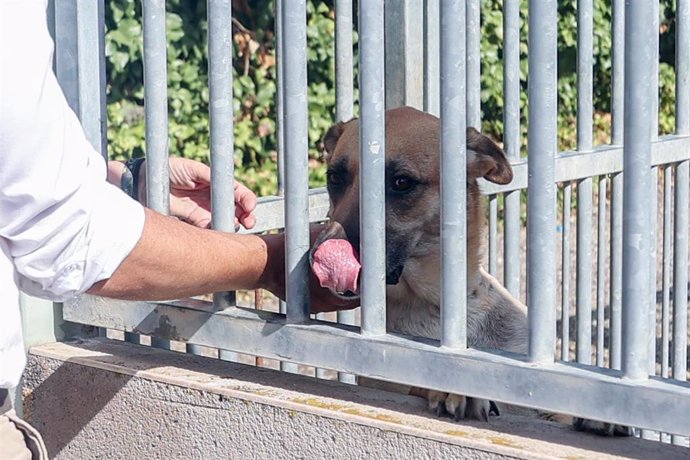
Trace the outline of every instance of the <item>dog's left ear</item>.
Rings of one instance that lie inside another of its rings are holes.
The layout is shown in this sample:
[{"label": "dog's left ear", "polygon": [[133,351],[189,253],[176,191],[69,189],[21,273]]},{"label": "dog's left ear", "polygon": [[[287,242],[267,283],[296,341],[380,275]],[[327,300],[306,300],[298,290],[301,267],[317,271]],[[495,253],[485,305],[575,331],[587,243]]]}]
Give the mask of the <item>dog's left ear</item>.
[{"label": "dog's left ear", "polygon": [[488,137],[483,135],[472,127],[468,127],[466,132],[467,150],[467,170],[468,176],[473,178],[482,177],[492,182],[499,184],[507,184],[511,182],[513,178],[513,174],[511,166],[506,157],[502,149]]},{"label": "dog's left ear", "polygon": [[342,135],[345,130],[346,122],[339,122],[332,126],[331,126],[325,135],[322,140],[323,152],[325,159],[334,152],[336,146],[338,141]]}]

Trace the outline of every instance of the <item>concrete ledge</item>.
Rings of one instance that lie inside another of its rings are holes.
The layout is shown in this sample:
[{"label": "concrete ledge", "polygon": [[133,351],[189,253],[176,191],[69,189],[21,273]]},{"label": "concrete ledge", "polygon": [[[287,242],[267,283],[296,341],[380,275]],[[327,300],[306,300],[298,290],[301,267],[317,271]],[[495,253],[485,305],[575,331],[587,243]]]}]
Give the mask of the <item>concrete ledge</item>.
[{"label": "concrete ledge", "polygon": [[388,458],[392,459],[449,458],[469,459],[512,458],[550,459],[555,458],[687,458],[688,449],[638,439],[597,437],[572,431],[569,427],[518,415],[493,416],[489,423],[454,422],[434,417],[426,412],[424,402],[417,398],[206,358],[165,351],[104,339],[80,342],[48,344],[32,348],[25,376],[24,414],[43,434],[51,456],[62,458],[167,458],[193,459],[200,458],[265,459],[294,458]]}]

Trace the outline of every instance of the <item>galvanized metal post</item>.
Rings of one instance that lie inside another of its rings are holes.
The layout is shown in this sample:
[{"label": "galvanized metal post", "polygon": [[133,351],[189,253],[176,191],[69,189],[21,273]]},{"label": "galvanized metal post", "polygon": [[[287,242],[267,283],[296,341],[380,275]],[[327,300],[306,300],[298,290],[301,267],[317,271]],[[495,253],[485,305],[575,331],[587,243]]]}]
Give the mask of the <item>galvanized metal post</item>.
[{"label": "galvanized metal post", "polygon": [[607,178],[601,175],[598,182],[598,208],[597,219],[598,223],[597,238],[597,297],[597,330],[596,365],[599,367],[604,367],[605,350],[605,277],[606,255],[606,226]]},{"label": "galvanized metal post", "polygon": [[529,361],[551,363],[554,359],[556,288],[555,237],[555,157],[557,149],[557,100],[556,95],[557,41],[557,3],[553,0],[529,0],[529,62],[530,76],[528,84],[529,117],[528,134],[528,165],[529,169],[528,188],[528,262],[529,342]]},{"label": "galvanized metal post", "polygon": [[[504,39],[503,46],[504,59],[503,74],[504,112],[503,116],[504,128],[504,148],[508,158],[512,163],[520,159],[520,25],[520,0],[504,0],[503,9],[503,35]],[[505,194],[504,203],[504,284],[510,293],[519,299],[520,292],[521,269],[520,265],[521,193],[520,189]]]},{"label": "galvanized metal post", "polygon": [[[688,312],[688,256],[690,217],[690,159],[677,164],[675,179],[674,245],[673,306],[674,310],[673,327],[673,378],[679,380],[687,380]],[[676,135],[690,136],[690,0],[677,0],[676,18]],[[686,444],[687,438],[673,435],[672,442],[676,444]]]},{"label": "galvanized metal post", "polygon": [[54,59],[56,76],[70,108],[79,116],[80,112],[79,87],[79,63],[78,59],[79,53],[78,37],[77,0],[54,0],[50,3],[54,6],[54,21],[50,21],[54,26],[55,55]]},{"label": "galvanized metal post", "polygon": [[[274,8],[275,12],[276,56],[276,128],[277,150],[277,177],[278,195],[283,196],[285,192],[285,147],[284,94],[285,90],[284,86],[284,36],[282,27],[283,5],[283,0],[275,0]],[[281,312],[285,313],[285,301],[280,301]]]},{"label": "galvanized metal post", "polygon": [[[283,15],[283,0],[275,0],[275,7],[276,56],[276,127],[277,149],[277,174],[278,196],[285,196],[285,105],[284,50],[284,44],[283,23],[282,19]],[[281,371],[293,373],[298,373],[299,369],[296,364],[284,361],[280,361],[280,367]],[[283,314],[287,313],[286,301],[279,299],[279,311]]]},{"label": "galvanized metal post", "polygon": [[[576,278],[577,300],[577,342],[576,352],[578,363],[591,364],[592,286],[592,195],[593,191],[592,178],[584,178],[578,182],[577,191],[577,274]],[[593,0],[578,0],[577,9],[577,146],[578,153],[592,151],[593,96]]]},{"label": "galvanized metal post", "polygon": [[308,252],[310,243],[308,213],[308,138],[306,44],[306,1],[297,0],[290,3],[290,8],[283,8],[281,17],[283,38],[284,120],[285,162],[285,192],[289,198],[285,202],[285,208],[287,317],[290,322],[302,322],[309,318]]},{"label": "galvanized metal post", "polygon": [[[232,35],[232,0],[207,0],[208,34],[209,102],[211,189],[212,225],[214,229],[226,232],[235,232],[234,164],[233,97],[233,83],[232,66],[233,58]],[[235,292],[220,292],[213,295],[214,307],[218,310],[236,306]],[[237,354],[221,349],[220,359],[237,361]],[[188,346],[188,352],[196,349]]]},{"label": "galvanized metal post", "polygon": [[570,233],[572,210],[572,184],[569,182],[563,186],[563,206],[562,229],[562,255],[561,298],[561,323],[562,327],[561,344],[561,359],[566,362],[570,360],[570,256]]},{"label": "galvanized metal post", "polygon": [[104,44],[105,36],[104,13],[104,0],[77,0],[77,34],[79,89],[79,108],[80,120],[87,138],[96,150],[100,152],[107,161],[108,155],[107,150],[105,64],[105,53]]},{"label": "galvanized metal post", "polygon": [[652,3],[627,0],[625,15],[625,50],[624,167],[625,173],[623,219],[623,292],[622,369],[626,378],[643,380],[647,378],[647,336],[649,329],[647,322],[647,313],[649,306],[649,249],[650,241],[648,213],[651,157],[651,115],[653,91],[651,70],[658,51],[654,49],[653,8]]},{"label": "galvanized metal post", "polygon": [[360,222],[361,246],[360,250],[362,265],[361,278],[362,332],[367,335],[375,335],[384,334],[386,330],[385,295],[386,265],[385,260],[385,184],[384,180],[386,147],[385,140],[385,99],[384,66],[381,58],[384,54],[384,18],[383,3],[375,0],[361,0],[359,12],[360,94]]},{"label": "galvanized metal post", "polygon": [[463,348],[467,346],[467,278],[466,199],[466,136],[467,116],[465,102],[466,93],[465,88],[466,71],[465,24],[466,13],[464,0],[446,0],[441,3],[441,199],[441,266],[442,270],[441,317],[441,344],[448,347]]},{"label": "galvanized metal post", "polygon": [[480,25],[481,11],[479,0],[466,0],[466,10],[464,23],[465,27],[466,63],[466,97],[467,125],[475,128],[481,131],[481,57],[480,53],[481,31]]},{"label": "galvanized metal post", "polygon": [[[623,172],[612,175],[611,199],[610,249],[611,253],[610,266],[610,367],[614,369],[621,369],[622,317],[622,250],[623,194]],[[624,122],[623,118],[624,82],[625,77],[624,64],[625,0],[612,0],[612,65],[613,69],[612,82],[612,145],[623,145]]]},{"label": "galvanized metal post", "polygon": [[[335,76],[336,82],[336,121],[348,121],[353,117],[354,91],[353,41],[353,7],[352,0],[336,0],[335,4],[336,22],[335,40],[336,54]],[[355,314],[353,310],[346,310],[337,312],[337,323],[355,325]],[[338,377],[340,382],[355,384],[355,375],[339,372]]]},{"label": "galvanized metal post", "polygon": [[[164,214],[169,214],[169,176],[168,153],[168,116],[167,93],[167,50],[166,27],[166,13],[164,0],[145,0],[143,4],[144,70],[145,123],[146,135],[146,173],[147,207]],[[170,341],[152,337],[151,342],[152,346],[169,349]]]},{"label": "galvanized metal post", "polygon": [[[393,2],[385,2],[385,25],[384,29],[385,43],[385,53],[380,54],[379,59],[385,55],[385,105],[389,109],[401,106],[411,106],[422,110],[424,104],[423,90],[424,86],[424,70],[422,64],[424,55],[423,24],[422,18],[424,14],[423,0],[400,0]],[[366,13],[365,9],[370,6],[363,6],[360,10],[360,16]]]},{"label": "galvanized metal post", "polygon": [[423,17],[424,37],[424,111],[439,116],[440,114],[440,75],[439,71],[440,49],[439,21],[440,17],[440,0],[424,0],[424,13]]}]

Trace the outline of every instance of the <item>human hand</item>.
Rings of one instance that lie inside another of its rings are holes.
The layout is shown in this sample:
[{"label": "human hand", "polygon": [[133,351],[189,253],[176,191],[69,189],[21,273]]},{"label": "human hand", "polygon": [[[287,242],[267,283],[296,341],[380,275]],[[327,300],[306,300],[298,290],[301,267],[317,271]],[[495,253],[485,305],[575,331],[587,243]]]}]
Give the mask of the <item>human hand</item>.
[{"label": "human hand", "polygon": [[[170,213],[184,221],[199,227],[209,227],[211,223],[210,189],[211,173],[210,168],[206,165],[197,161],[176,157],[170,157],[169,162],[170,190],[171,195],[170,206]],[[256,195],[240,182],[234,180],[235,202],[235,214],[237,221],[247,229],[253,228],[256,221],[253,212],[256,206]]]},{"label": "human hand", "polygon": [[[211,220],[210,191],[211,173],[209,167],[197,161],[176,157],[169,157],[170,195],[170,214],[182,220],[198,227],[206,228],[210,226]],[[236,223],[242,224],[247,229],[253,228],[256,220],[253,214],[256,204],[256,195],[240,182],[234,181],[235,197],[235,206]],[[122,162],[110,161],[108,165],[108,181],[119,186],[121,181],[122,171]],[[142,163],[139,173],[139,179],[138,202],[146,204],[146,176],[145,167]]]}]

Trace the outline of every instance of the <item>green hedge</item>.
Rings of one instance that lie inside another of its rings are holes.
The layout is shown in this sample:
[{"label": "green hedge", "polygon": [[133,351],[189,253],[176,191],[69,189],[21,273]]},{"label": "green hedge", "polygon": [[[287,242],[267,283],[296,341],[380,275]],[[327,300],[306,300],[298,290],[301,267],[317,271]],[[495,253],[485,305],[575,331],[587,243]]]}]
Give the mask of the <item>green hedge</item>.
[{"label": "green hedge", "polygon": [[[250,2],[232,2],[240,6],[235,13],[234,40],[234,126],[237,175],[260,195],[270,194],[276,191],[275,58],[272,0],[257,0]],[[209,161],[207,66],[206,46],[207,40],[206,3],[188,0],[167,0],[167,9],[170,150],[172,154]],[[143,88],[141,2],[130,0],[108,0],[106,11],[106,46],[108,85],[109,151],[111,158],[121,159],[144,154]],[[323,134],[333,121],[335,108],[334,79],[334,17],[332,1],[308,0],[308,85],[311,182],[313,186],[323,185],[325,177],[317,146]],[[483,130],[499,139],[502,134],[502,0],[482,0],[482,104]],[[574,148],[576,105],[576,0],[559,1],[558,86],[559,110],[559,145],[561,149]],[[609,142],[611,82],[611,17],[610,0],[595,0],[594,29],[594,69],[595,143]],[[672,132],[674,124],[674,41],[673,0],[662,0],[660,15],[660,129],[662,133]],[[522,1],[521,49],[522,125],[526,134],[527,2]]]}]

